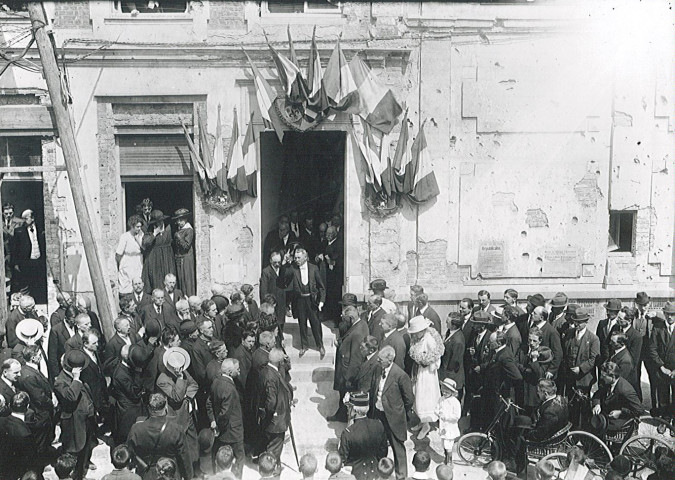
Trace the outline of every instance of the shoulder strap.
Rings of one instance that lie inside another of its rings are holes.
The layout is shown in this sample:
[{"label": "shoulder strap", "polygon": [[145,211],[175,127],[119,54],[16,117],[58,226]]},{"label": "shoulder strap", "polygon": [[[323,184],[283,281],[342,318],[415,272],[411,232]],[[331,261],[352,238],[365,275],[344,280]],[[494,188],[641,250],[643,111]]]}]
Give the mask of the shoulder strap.
[{"label": "shoulder strap", "polygon": [[162,435],[166,428],[168,423],[169,419],[167,416],[157,438],[156,439],[152,451],[156,450],[160,442]]}]

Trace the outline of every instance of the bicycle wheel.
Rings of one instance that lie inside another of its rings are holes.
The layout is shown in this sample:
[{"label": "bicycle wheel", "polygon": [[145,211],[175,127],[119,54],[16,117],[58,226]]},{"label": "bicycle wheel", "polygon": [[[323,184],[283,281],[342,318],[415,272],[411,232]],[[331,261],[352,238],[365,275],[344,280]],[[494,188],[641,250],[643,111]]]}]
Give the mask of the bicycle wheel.
[{"label": "bicycle wheel", "polygon": [[657,447],[663,447],[667,450],[671,449],[668,443],[658,437],[649,435],[638,435],[627,440],[622,446],[620,450],[620,454],[625,456],[631,461],[635,474],[647,468],[655,472],[655,455]]},{"label": "bicycle wheel", "polygon": [[543,457],[542,461],[550,461],[555,469],[557,475],[553,478],[561,478],[560,475],[568,470],[569,464],[566,453],[556,452],[557,453],[552,453]]},{"label": "bicycle wheel", "polygon": [[460,458],[469,465],[483,467],[489,464],[490,462],[499,458],[499,448],[496,442],[490,437],[482,433],[473,432],[462,436],[457,443],[457,448]]},{"label": "bicycle wheel", "polygon": [[595,473],[604,476],[609,464],[614,457],[611,452],[604,442],[594,435],[583,431],[573,431],[568,434],[567,440],[571,446],[577,446],[581,447],[587,457],[586,466]]}]

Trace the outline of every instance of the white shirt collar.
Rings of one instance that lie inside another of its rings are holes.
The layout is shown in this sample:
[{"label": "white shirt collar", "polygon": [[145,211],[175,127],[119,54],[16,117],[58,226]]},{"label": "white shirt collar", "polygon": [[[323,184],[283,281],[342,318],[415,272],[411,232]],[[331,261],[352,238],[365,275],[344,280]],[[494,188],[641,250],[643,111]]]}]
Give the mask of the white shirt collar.
[{"label": "white shirt collar", "polygon": [[428,308],[429,307],[428,304],[423,307],[419,309],[420,313],[420,314],[424,314],[424,313]]},{"label": "white shirt collar", "polygon": [[497,353],[506,348],[506,345],[503,345],[495,349],[495,353]]},{"label": "white shirt collar", "polygon": [[621,347],[614,352],[614,355],[616,355],[622,351],[626,349],[626,346],[623,346]]},{"label": "white shirt collar", "polygon": [[395,331],[397,330],[393,329],[389,331],[384,333],[384,337],[387,338]]},{"label": "white shirt collar", "polygon": [[299,267],[302,270],[308,270],[308,262],[305,262],[304,264]]},{"label": "white shirt collar", "polygon": [[411,477],[412,478],[418,480],[428,480],[429,478],[426,472],[420,472],[414,471]]},{"label": "white shirt collar", "polygon": [[11,415],[12,416],[16,418],[20,419],[20,420],[25,422],[25,415],[24,413],[12,412]]}]

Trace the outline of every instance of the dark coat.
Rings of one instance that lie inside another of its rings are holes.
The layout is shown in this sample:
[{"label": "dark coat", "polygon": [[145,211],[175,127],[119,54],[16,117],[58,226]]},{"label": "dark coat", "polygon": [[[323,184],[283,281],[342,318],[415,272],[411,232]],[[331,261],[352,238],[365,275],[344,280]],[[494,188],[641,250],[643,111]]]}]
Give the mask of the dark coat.
[{"label": "dark coat", "polygon": [[[116,333],[107,344],[103,356],[104,372],[110,377],[116,366],[120,360],[122,347],[127,343]],[[140,339],[138,335],[130,330],[129,337],[132,345],[136,344]]]},{"label": "dark coat", "polygon": [[336,359],[333,389],[338,391],[351,390],[354,386],[354,380],[363,361],[363,357],[360,351],[360,345],[368,334],[368,325],[362,320],[360,320],[352,325],[342,338],[336,352]]},{"label": "dark coat", "polygon": [[[542,334],[542,340],[540,346],[550,348],[553,355],[553,359],[546,367],[546,371],[551,373],[555,376],[557,375],[563,359],[563,350],[560,336],[555,328],[550,323],[546,322],[540,327]],[[526,340],[523,343],[523,347],[526,351],[528,347]]]},{"label": "dark coat", "polygon": [[519,350],[518,355],[518,365],[522,373],[523,379],[524,406],[532,407],[539,405],[540,401],[537,395],[537,388],[539,380],[546,377],[545,376],[549,363],[543,364],[538,361],[534,361],[528,352],[523,350]]},{"label": "dark coat", "polygon": [[202,389],[207,389],[206,374],[206,367],[211,360],[215,358],[213,354],[210,352],[208,343],[200,337],[195,340],[192,351],[190,352],[191,360],[190,370],[194,378]]},{"label": "dark coat", "polygon": [[510,349],[512,354],[517,358],[518,353],[523,343],[521,335],[519,330],[515,324],[511,327],[503,334],[505,338],[507,347]]},{"label": "dark coat", "polygon": [[[36,454],[37,448],[30,429],[25,421],[13,416],[0,417],[0,442],[3,450],[0,461],[0,478],[14,479],[21,478],[23,474],[30,470],[35,470],[41,472],[43,468],[38,467],[37,456]],[[26,414],[26,420],[28,420],[28,414]]]},{"label": "dark coat", "polygon": [[295,233],[289,230],[288,238],[285,243],[282,238],[279,237],[279,232],[278,228],[275,228],[266,235],[263,245],[263,261],[268,262],[272,251],[277,251],[281,253],[282,258],[292,244],[298,242],[298,238]]},{"label": "dark coat", "polygon": [[635,388],[636,384],[635,363],[628,349],[626,348],[611,356],[609,360],[617,364],[619,371],[621,377],[625,379]]},{"label": "dark coat", "polygon": [[[630,325],[624,333],[627,337],[627,342],[626,346],[629,351],[634,362],[634,367],[637,367],[641,354],[643,346],[643,338],[639,331],[631,326]],[[639,378],[640,374],[636,371],[635,376]]]},{"label": "dark coat", "polygon": [[441,359],[441,364],[438,373],[440,382],[446,378],[450,378],[456,382],[456,387],[459,389],[463,388],[465,383],[465,371],[464,367],[465,341],[462,331],[459,330],[450,337],[445,339],[444,344],[444,353]]},{"label": "dark coat", "polygon": [[401,332],[401,335],[404,341],[406,349],[406,354],[404,360],[404,370],[406,374],[411,375],[414,363],[416,363],[412,359],[409,354],[411,340],[410,335],[407,330],[404,326],[402,329],[397,329],[397,331]]},{"label": "dark coat", "polygon": [[[414,400],[412,384],[409,376],[401,369],[396,364],[392,364],[389,373],[386,378],[382,396],[382,402],[385,415],[393,434],[399,442],[404,442],[407,437],[407,417],[414,405]],[[374,376],[370,391],[370,397],[371,411],[374,411],[382,372],[381,367],[378,366],[377,372]]]},{"label": "dark coat", "polygon": [[219,433],[218,440],[222,443],[230,444],[244,441],[244,432],[241,402],[236,386],[231,378],[222,375],[215,378],[207,403],[207,409],[209,420],[216,423]]},{"label": "dark coat", "polygon": [[380,324],[380,321],[386,313],[384,309],[380,306],[374,311],[368,311],[364,312],[361,316],[361,320],[367,323],[370,336],[375,337],[380,343],[384,337],[384,333]]},{"label": "dark coat", "polygon": [[155,346],[151,344],[142,341],[137,344],[142,346],[150,359],[141,374],[141,383],[146,392],[155,392],[156,381],[160,374],[166,371],[163,361],[163,355],[166,351],[166,349],[163,345],[159,344]]},{"label": "dark coat", "polygon": [[231,352],[229,352],[228,356],[239,361],[240,372],[239,376],[235,380],[235,384],[240,384],[240,391],[245,391],[245,386],[246,386],[249,373],[252,367],[252,358],[253,352],[249,351],[241,344]]},{"label": "dark coat", "polygon": [[358,418],[342,432],[338,451],[345,465],[352,467],[351,473],[358,480],[373,480],[379,478],[377,468],[379,460],[387,456],[388,446],[383,424],[378,420],[366,418]]},{"label": "dark coat", "polygon": [[268,364],[260,369],[261,382],[264,389],[264,417],[259,425],[265,432],[272,433],[282,433],[287,430],[291,420],[290,403],[293,398],[293,394],[290,387],[277,370]]},{"label": "dark coat", "polygon": [[170,325],[174,327],[178,332],[180,329],[180,321],[174,309],[165,305],[162,306],[161,313],[157,313],[154,303],[145,304],[139,311],[142,324],[145,326],[149,320],[154,320],[158,322],[162,329]]},{"label": "dark coat", "polygon": [[618,410],[622,412],[618,419],[608,418],[608,431],[614,431],[620,429],[623,425],[631,419],[640,416],[644,410],[635,390],[625,379],[619,377],[615,386],[610,395],[610,386],[606,385],[601,385],[592,398],[593,405],[600,405],[603,414],[607,415],[612,411]]},{"label": "dark coat", "polygon": [[52,400],[52,387],[48,379],[39,371],[29,365],[25,364],[21,368],[21,375],[17,383],[18,389],[27,392],[30,398],[30,406],[34,413],[35,427],[44,427],[52,424],[54,413],[54,406]]},{"label": "dark coat", "polygon": [[[600,354],[600,345],[598,337],[587,329],[578,343],[576,340],[576,332],[572,332],[566,339],[563,356],[563,364],[564,374],[567,379],[567,383],[579,387],[589,387],[596,382],[595,367],[597,359]],[[570,371],[570,367],[580,367],[580,373],[575,375]],[[579,347],[576,356],[573,355],[573,350],[577,342]]]},{"label": "dark coat", "polygon": [[405,369],[405,359],[408,352],[402,332],[398,330],[393,330],[389,336],[385,336],[380,344],[380,350],[386,346],[391,346],[394,350],[396,355],[394,361],[401,369]]},{"label": "dark coat", "polygon": [[102,413],[106,411],[109,406],[109,402],[106,378],[103,369],[104,366],[100,355],[96,353],[97,362],[90,361],[88,366],[82,370],[81,377],[82,381],[87,384],[90,389],[92,399],[98,413]]},{"label": "dark coat", "polygon": [[110,390],[111,395],[114,399],[114,426],[112,430],[114,439],[116,444],[125,442],[131,428],[138,418],[146,414],[145,408],[142,400],[143,388],[139,375],[127,365],[119,361],[115,367],[111,377]]},{"label": "dark coat", "polygon": [[675,334],[669,335],[665,322],[661,322],[653,328],[651,336],[649,340],[649,347],[647,353],[647,357],[655,368],[659,379],[662,383],[667,385],[671,380],[661,372],[660,367],[663,366],[670,370],[675,370]]},{"label": "dark coat", "polygon": [[426,309],[422,315],[427,319],[432,322],[432,326],[436,329],[439,334],[441,334],[441,321],[440,317],[433,307],[432,308],[429,304]]},{"label": "dark coat", "polygon": [[18,308],[17,308],[9,312],[6,325],[6,336],[7,344],[9,348],[13,348],[20,342],[15,332],[17,324],[26,318],[30,318],[37,319],[37,314],[33,311],[25,314]]},{"label": "dark coat", "polygon": [[73,453],[79,452],[84,448],[87,437],[87,429],[91,427],[96,412],[89,386],[81,381],[76,381],[63,370],[54,381],[54,393],[56,394],[61,412],[61,432],[62,448],[64,452]]},{"label": "dark coat", "polygon": [[261,302],[266,294],[272,294],[275,298],[277,302],[275,310],[277,321],[282,324],[285,322],[286,308],[286,290],[277,286],[278,275],[272,267],[273,266],[269,265],[263,269],[261,274],[259,290]]},{"label": "dark coat", "polygon": [[[193,475],[192,461],[188,453],[186,435],[183,428],[177,423],[173,417],[162,416],[158,417],[151,417],[136,423],[131,427],[128,438],[127,443],[134,453],[147,465],[154,466],[160,457],[169,457],[176,461],[180,475],[184,478],[191,479]],[[143,475],[146,471],[142,468],[137,468],[136,473]]]},{"label": "dark coat", "polygon": [[489,361],[481,367],[481,374],[483,378],[483,385],[489,397],[491,393],[499,393],[505,397],[509,397],[511,388],[522,382],[522,375],[516,363],[515,358],[508,347],[506,347],[492,355]]},{"label": "dark coat", "polygon": [[609,324],[609,320],[610,319],[606,318],[599,321],[595,333],[599,340],[600,344],[600,350],[601,356],[599,362],[601,363],[609,359],[611,354],[610,349],[610,338],[613,332],[619,332],[619,328],[616,322],[615,318],[614,323],[612,330],[608,332],[607,329]]},{"label": "dark coat", "polygon": [[[298,266],[287,264],[281,267],[279,276],[277,279],[277,286],[280,288],[289,289],[299,295],[302,290],[301,272]],[[325,286],[320,274],[317,266],[308,262],[308,273],[309,289],[312,301],[316,305],[319,303],[325,303],[325,297],[326,293]]]},{"label": "dark coat", "polygon": [[1,411],[3,416],[8,416],[11,412],[10,408],[12,400],[18,391],[17,384],[14,385],[14,390],[11,389],[3,379],[0,379],[0,395],[4,397],[5,401],[5,409]]},{"label": "dark coat", "polygon": [[[27,225],[23,225],[15,228],[13,237],[11,237],[10,244],[11,258],[13,266],[17,264],[20,268],[27,264],[30,259],[32,247]],[[45,239],[44,232],[39,230],[36,223],[34,223],[36,230],[41,259],[45,259]]]},{"label": "dark coat", "polygon": [[148,304],[152,304],[152,296],[144,291],[139,295],[138,295],[134,292],[132,295],[136,304],[137,308],[137,312],[140,312],[141,307],[143,307]]},{"label": "dark coat", "polygon": [[62,322],[65,318],[65,314],[66,308],[62,307],[64,306],[59,306],[52,314],[50,317],[50,326],[53,327],[57,324]]},{"label": "dark coat", "polygon": [[569,412],[566,400],[561,397],[557,396],[552,399],[545,401],[536,408],[532,415],[532,419],[533,429],[527,434],[527,439],[533,442],[544,442],[550,439],[556,433],[563,429],[569,421]]},{"label": "dark coat", "polygon": [[171,298],[167,290],[163,288],[164,296],[164,306],[170,307],[175,313],[176,309],[175,303],[184,297],[183,293],[179,288],[174,288],[173,295],[173,301]]},{"label": "dark coat", "polygon": [[377,372],[378,365],[377,358],[377,352],[375,352],[370,359],[364,359],[364,362],[360,366],[352,383],[354,391],[369,391],[371,384],[372,386],[373,377]]},{"label": "dark coat", "polygon": [[64,323],[66,322],[62,322],[50,329],[48,344],[48,354],[47,361],[50,379],[53,381],[61,371],[61,365],[60,360],[66,350],[66,343],[70,338],[70,334]]}]

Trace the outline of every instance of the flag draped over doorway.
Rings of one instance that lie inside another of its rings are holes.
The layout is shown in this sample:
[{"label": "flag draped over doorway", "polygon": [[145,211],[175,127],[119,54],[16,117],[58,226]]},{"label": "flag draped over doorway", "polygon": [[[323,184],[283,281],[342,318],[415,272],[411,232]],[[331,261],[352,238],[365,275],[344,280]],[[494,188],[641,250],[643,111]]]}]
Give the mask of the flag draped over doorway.
[{"label": "flag draped over doorway", "polygon": [[246,56],[253,72],[254,78],[254,83],[258,105],[260,109],[261,115],[266,128],[272,129],[276,132],[279,142],[283,142],[284,128],[279,119],[274,108],[273,102],[276,97],[276,92],[272,88],[253,63],[247,52],[244,50]]}]

